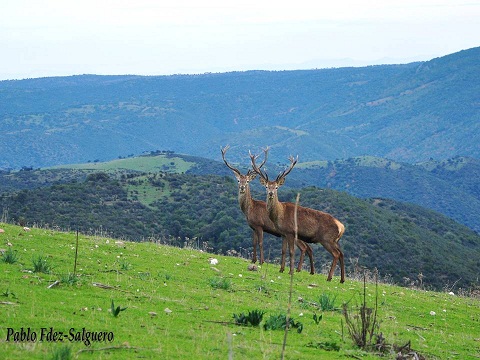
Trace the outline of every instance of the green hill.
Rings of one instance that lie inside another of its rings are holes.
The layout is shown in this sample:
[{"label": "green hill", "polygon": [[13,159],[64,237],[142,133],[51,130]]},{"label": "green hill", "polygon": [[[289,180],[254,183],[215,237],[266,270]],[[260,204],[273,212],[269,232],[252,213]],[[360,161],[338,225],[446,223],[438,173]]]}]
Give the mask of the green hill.
[{"label": "green hill", "polygon": [[[17,223],[34,224],[43,227],[78,230],[92,234],[99,231],[120,238],[136,241],[154,240],[177,246],[187,243],[218,253],[225,254],[233,249],[249,259],[251,250],[251,233],[238,206],[236,185],[231,176],[199,175],[168,173],[144,173],[130,171],[110,174],[94,172],[81,179],[39,188],[14,192],[7,192],[0,195],[0,205],[6,218]],[[301,205],[329,212],[345,224],[347,229],[341,243],[346,255],[348,267],[362,266],[372,269],[377,268],[383,277],[390,277],[398,284],[419,283],[420,273],[424,286],[440,289],[455,286],[465,289],[477,283],[480,272],[480,236],[467,228],[437,213],[415,206],[384,199],[358,199],[346,193],[312,187],[298,189],[301,194]],[[269,236],[264,243],[269,262],[278,261],[280,249],[279,239]],[[315,245],[315,259],[318,269],[331,262],[327,252]],[[285,188],[281,193],[281,201],[293,201],[298,190]],[[254,194],[255,198],[264,198],[264,191],[255,183]]]},{"label": "green hill", "polygon": [[350,194],[364,198],[376,197],[389,198],[404,202],[414,203],[439,212],[467,226],[480,233],[480,167],[480,161],[476,159],[460,157],[454,158],[440,162],[436,161],[431,161],[414,165],[392,161],[387,159],[365,156],[343,160],[316,162],[308,162],[301,164],[291,176],[290,182],[297,186],[312,185],[346,191]]},{"label": "green hill", "polygon": [[[153,243],[136,243],[80,234],[77,241],[75,234],[38,229],[26,232],[20,227],[0,223],[5,232],[0,234],[3,254],[0,258],[0,310],[3,318],[0,324],[0,349],[3,359],[50,359],[93,358],[112,359],[151,358],[176,359],[236,359],[281,358],[284,330],[271,330],[272,319],[287,313],[289,294],[289,276],[278,273],[278,266],[266,264],[257,271],[247,271],[248,262],[241,258],[220,256],[188,248],[179,248]],[[364,294],[363,283],[349,276],[345,284],[338,284],[338,277],[328,284],[323,276],[303,272],[294,274],[292,296],[291,315],[298,328],[288,331],[284,359],[327,359],[350,358],[374,359],[379,357],[357,348],[350,337],[340,309],[345,302],[350,316],[357,314],[365,296],[367,308],[375,308],[375,299],[378,294],[376,318],[379,326],[374,333],[382,333],[376,352],[384,349],[386,358],[398,358],[399,347],[410,344],[403,351],[406,360],[412,351],[429,359],[444,359],[451,358],[472,359],[479,356],[480,306],[478,298],[397,287],[392,285],[368,283]],[[264,312],[260,326],[241,326],[235,324],[233,315],[247,314],[256,310]],[[16,262],[5,262],[6,253],[15,253]],[[216,258],[219,262],[212,266],[210,258]]]}]

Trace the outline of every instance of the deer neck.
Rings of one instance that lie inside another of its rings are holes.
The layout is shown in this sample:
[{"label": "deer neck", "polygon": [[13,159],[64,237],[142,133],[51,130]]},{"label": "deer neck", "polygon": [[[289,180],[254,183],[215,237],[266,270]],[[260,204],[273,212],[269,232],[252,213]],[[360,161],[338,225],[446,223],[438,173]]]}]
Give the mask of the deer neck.
[{"label": "deer neck", "polygon": [[277,195],[275,195],[272,197],[267,196],[267,211],[270,219],[275,223],[277,223],[283,218],[283,214],[284,210],[282,205],[279,201]]},{"label": "deer neck", "polygon": [[250,208],[251,208],[253,203],[253,199],[252,199],[249,186],[247,186],[244,192],[238,192],[238,198],[240,207],[242,211],[242,212],[246,214]]}]

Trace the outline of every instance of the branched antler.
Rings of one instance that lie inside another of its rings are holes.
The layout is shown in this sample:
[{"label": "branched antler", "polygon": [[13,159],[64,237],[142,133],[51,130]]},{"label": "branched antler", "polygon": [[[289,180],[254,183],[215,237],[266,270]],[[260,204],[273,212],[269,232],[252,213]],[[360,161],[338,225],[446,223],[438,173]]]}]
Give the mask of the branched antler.
[{"label": "branched antler", "polygon": [[266,172],[267,171],[262,171],[261,169],[264,165],[267,159],[269,147],[266,147],[263,151],[265,155],[264,158],[263,162],[258,167],[256,164],[256,159],[260,156],[252,154],[249,150],[249,155],[251,160],[253,171],[260,175],[265,181],[268,181],[268,176]]},{"label": "branched antler", "polygon": [[289,157],[290,163],[291,163],[288,169],[286,169],[281,173],[277,176],[276,180],[277,182],[286,177],[291,171],[298,161],[298,154],[296,158],[295,158],[292,156]]},{"label": "branched antler", "polygon": [[230,169],[239,176],[241,175],[240,171],[236,168],[229,164],[225,158],[225,154],[231,146],[227,145],[222,149],[221,148],[222,157],[227,167]]}]

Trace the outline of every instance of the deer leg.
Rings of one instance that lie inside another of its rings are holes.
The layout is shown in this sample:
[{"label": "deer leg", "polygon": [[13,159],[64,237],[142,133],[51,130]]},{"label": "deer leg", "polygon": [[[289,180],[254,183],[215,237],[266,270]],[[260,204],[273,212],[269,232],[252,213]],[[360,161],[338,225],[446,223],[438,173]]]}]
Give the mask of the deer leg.
[{"label": "deer leg", "polygon": [[340,262],[341,274],[341,278],[340,283],[344,283],[345,281],[345,272],[344,259],[344,255],[339,246],[336,242],[334,245],[334,249],[332,249],[331,253],[334,258],[332,264],[327,280],[328,281],[330,281],[332,277],[335,270],[338,259]]},{"label": "deer leg", "polygon": [[290,259],[290,269],[289,273],[291,276],[294,272],[294,265],[295,245],[295,239],[294,237],[290,237],[288,243]]},{"label": "deer leg", "polygon": [[252,234],[253,252],[252,263],[256,263],[257,259],[257,234],[255,230],[253,230]]},{"label": "deer leg", "polygon": [[327,279],[327,281],[331,281],[332,278],[336,267],[337,262],[341,256],[341,264],[343,261],[343,254],[339,249],[337,244],[335,243],[322,243],[322,244],[327,251],[332,255],[333,259],[332,263]]},{"label": "deer leg", "polygon": [[327,279],[327,281],[331,281],[337,262],[338,258],[332,254],[334,257]]},{"label": "deer leg", "polygon": [[301,240],[297,240],[297,246],[301,251],[301,253],[299,263],[297,268],[297,272],[301,271],[303,264],[305,254],[306,252],[308,256],[310,261],[310,274],[315,274],[315,270],[313,256],[313,251],[310,245]]},{"label": "deer leg", "polygon": [[264,262],[264,258],[263,241],[263,229],[259,229],[258,232],[257,236],[257,240],[259,245],[260,255],[260,264],[261,266]]},{"label": "deer leg", "polygon": [[285,260],[287,244],[287,239],[284,237],[282,237],[282,248],[281,263],[280,272],[284,272],[285,266]]},{"label": "deer leg", "polygon": [[343,252],[339,249],[338,248],[339,252],[339,257],[341,269],[341,278],[340,283],[344,283],[345,281],[345,272],[344,257]]},{"label": "deer leg", "polygon": [[299,240],[298,242],[297,240],[297,247],[301,250],[300,257],[296,271],[299,272],[302,270],[303,263],[306,250],[306,247],[304,242]]},{"label": "deer leg", "polygon": [[305,243],[307,255],[308,255],[310,262],[310,273],[311,275],[315,274],[314,260],[313,257],[313,251],[310,245],[306,243]]}]

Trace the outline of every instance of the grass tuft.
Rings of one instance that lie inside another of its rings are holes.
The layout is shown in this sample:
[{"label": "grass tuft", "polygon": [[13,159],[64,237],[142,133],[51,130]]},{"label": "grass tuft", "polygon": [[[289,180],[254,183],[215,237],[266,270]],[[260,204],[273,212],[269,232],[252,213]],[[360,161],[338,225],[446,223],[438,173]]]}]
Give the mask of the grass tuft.
[{"label": "grass tuft", "polygon": [[237,325],[242,325],[246,326],[248,325],[255,326],[253,327],[259,326],[263,319],[263,314],[264,316],[265,312],[261,310],[252,310],[251,312],[250,310],[246,316],[244,313],[237,314],[233,314],[233,316],[234,320]]},{"label": "grass tuft", "polygon": [[17,256],[17,251],[12,249],[13,248],[8,248],[2,255],[2,261],[9,264],[14,264],[18,261]]},{"label": "grass tuft", "polygon": [[38,273],[50,274],[52,272],[53,268],[51,264],[48,261],[47,257],[41,255],[37,256],[32,259],[33,267],[33,272]]},{"label": "grass tuft", "polygon": [[210,286],[215,289],[220,289],[229,291],[232,290],[232,284],[231,280],[223,277],[213,277],[215,278],[211,278],[209,281]]},{"label": "grass tuft", "polygon": [[69,360],[73,358],[72,350],[70,346],[66,345],[62,345],[55,348],[54,349],[52,353],[51,359],[54,360]]}]

